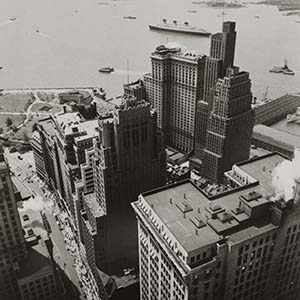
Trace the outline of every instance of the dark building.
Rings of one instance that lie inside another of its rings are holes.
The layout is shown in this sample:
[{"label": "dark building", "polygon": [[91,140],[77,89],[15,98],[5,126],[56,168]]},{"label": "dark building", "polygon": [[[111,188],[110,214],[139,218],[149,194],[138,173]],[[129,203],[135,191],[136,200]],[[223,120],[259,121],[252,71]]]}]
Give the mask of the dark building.
[{"label": "dark building", "polygon": [[230,170],[233,164],[248,159],[250,150],[251,140],[254,123],[254,111],[251,107],[252,100],[251,83],[248,72],[240,72],[238,67],[227,68],[227,75],[222,79],[218,79],[215,90],[212,110],[209,116],[207,132],[206,145],[204,152],[202,175],[213,182],[220,183],[223,181],[223,176],[224,172]]},{"label": "dark building", "polygon": [[197,101],[203,97],[204,81],[205,56],[188,53],[183,53],[179,48],[168,48],[164,46],[159,46],[151,55],[152,69],[152,73],[144,75],[147,99],[157,111],[158,117],[158,126],[162,129],[164,136],[164,144],[187,154],[191,153],[194,149],[195,128],[196,106]]},{"label": "dark building", "polygon": [[136,219],[130,204],[143,191],[164,185],[166,181],[166,153],[163,146],[162,135],[157,126],[157,113],[151,110],[150,104],[145,101],[137,101],[134,97],[124,98],[121,105],[114,108],[110,118],[99,118],[99,140],[96,144],[95,149],[94,165],[96,202],[99,206],[97,216],[97,234],[96,241],[91,246],[95,248],[95,261],[98,268],[109,275],[115,274],[119,275],[124,273],[124,269],[133,268],[137,271],[138,262],[137,247],[137,236]]},{"label": "dark building", "polygon": [[0,221],[0,300],[26,300],[31,299],[58,300],[65,300],[69,299],[65,287],[60,281],[58,271],[52,255],[51,240],[43,224],[40,212],[24,208],[21,194],[17,190],[12,180],[9,167],[5,159],[0,149],[0,212],[1,216]]},{"label": "dark building", "polygon": [[17,208],[17,201],[20,195],[13,185],[10,174],[10,170],[5,160],[1,148],[0,151],[0,211],[1,215],[0,222],[0,299],[10,300],[11,299],[15,300],[19,296],[15,274],[19,264],[26,258],[28,252]]},{"label": "dark building", "polygon": [[195,149],[195,157],[202,158],[203,154],[203,150],[205,146],[207,125],[209,113],[214,105],[212,103],[213,99],[214,89],[217,82],[218,78],[223,78],[226,72],[226,69],[234,65],[234,60],[236,37],[235,22],[223,22],[223,32],[211,35],[210,55],[206,59],[204,82],[204,88],[203,99],[201,97],[197,103],[196,124]]}]

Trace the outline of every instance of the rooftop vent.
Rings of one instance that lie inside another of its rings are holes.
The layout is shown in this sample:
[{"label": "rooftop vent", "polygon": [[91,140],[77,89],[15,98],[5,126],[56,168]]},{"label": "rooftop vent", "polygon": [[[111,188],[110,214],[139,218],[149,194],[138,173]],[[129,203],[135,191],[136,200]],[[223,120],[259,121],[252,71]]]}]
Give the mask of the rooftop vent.
[{"label": "rooftop vent", "polygon": [[250,192],[246,194],[241,196],[242,198],[248,202],[250,202],[258,199],[262,197],[262,195],[254,190],[255,191],[250,191]]},{"label": "rooftop vent", "polygon": [[238,215],[244,212],[244,209],[240,207],[238,207],[232,210],[235,215]]},{"label": "rooftop vent", "polygon": [[182,202],[178,204],[175,205],[180,209],[181,212],[185,213],[189,212],[193,210],[191,206],[187,203],[186,202]]},{"label": "rooftop vent", "polygon": [[190,218],[190,220],[198,229],[202,228],[206,226],[206,223],[198,216]]},{"label": "rooftop vent", "polygon": [[34,233],[33,229],[29,229],[27,232],[28,236],[33,236],[34,234]]},{"label": "rooftop vent", "polygon": [[214,212],[216,212],[222,209],[223,208],[219,205],[217,204],[213,206],[210,206],[210,209]]},{"label": "rooftop vent", "polygon": [[219,220],[223,223],[225,223],[231,221],[233,218],[232,214],[226,211],[224,212],[223,212],[219,214],[218,215]]},{"label": "rooftop vent", "polygon": [[29,216],[28,215],[24,215],[23,218],[24,222],[25,221],[29,220]]}]

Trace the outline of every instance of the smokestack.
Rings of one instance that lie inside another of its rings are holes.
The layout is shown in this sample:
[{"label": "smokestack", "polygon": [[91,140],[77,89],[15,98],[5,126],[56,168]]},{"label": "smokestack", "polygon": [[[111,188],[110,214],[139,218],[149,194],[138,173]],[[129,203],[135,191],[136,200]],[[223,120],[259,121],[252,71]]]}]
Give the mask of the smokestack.
[{"label": "smokestack", "polygon": [[294,194],[294,202],[295,204],[300,203],[300,177],[298,177],[295,179]]}]

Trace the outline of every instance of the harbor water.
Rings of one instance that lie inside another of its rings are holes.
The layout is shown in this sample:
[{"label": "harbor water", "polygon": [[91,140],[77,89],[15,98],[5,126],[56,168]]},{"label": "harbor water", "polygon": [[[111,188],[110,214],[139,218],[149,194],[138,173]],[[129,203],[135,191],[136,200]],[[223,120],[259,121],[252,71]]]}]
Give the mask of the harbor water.
[{"label": "harbor water", "polygon": [[[275,97],[290,92],[300,92],[300,23],[296,23],[300,18],[296,16],[285,16],[273,6],[250,4],[238,9],[226,9],[222,16],[222,9],[210,8],[184,0],[33,0],[1,0],[0,5],[0,67],[0,88],[96,86],[105,88],[110,96],[116,96],[122,92],[122,86],[127,80],[127,70],[126,61],[129,61],[129,79],[134,80],[151,70],[149,54],[160,44],[180,45],[184,50],[207,54],[209,49],[209,38],[166,32],[150,31],[148,27],[149,23],[159,23],[162,18],[182,22],[187,21],[210,32],[216,32],[221,30],[222,19],[237,21],[237,40],[235,64],[243,70],[249,71],[251,76],[254,96],[261,98],[268,86],[268,97]],[[290,68],[295,72],[295,76],[269,73],[269,69],[276,65],[282,66],[286,57]],[[112,66],[116,72],[109,74],[99,73],[98,68]],[[133,16],[137,19],[124,19],[124,16]],[[13,22],[10,18],[17,18]]]}]

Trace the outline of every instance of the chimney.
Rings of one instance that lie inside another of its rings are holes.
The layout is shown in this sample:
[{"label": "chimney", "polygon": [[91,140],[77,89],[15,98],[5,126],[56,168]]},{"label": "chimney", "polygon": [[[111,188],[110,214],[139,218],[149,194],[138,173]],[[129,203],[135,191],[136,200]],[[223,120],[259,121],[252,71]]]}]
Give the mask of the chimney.
[{"label": "chimney", "polygon": [[300,177],[299,177],[295,179],[294,194],[294,203],[296,204],[300,203]]}]

